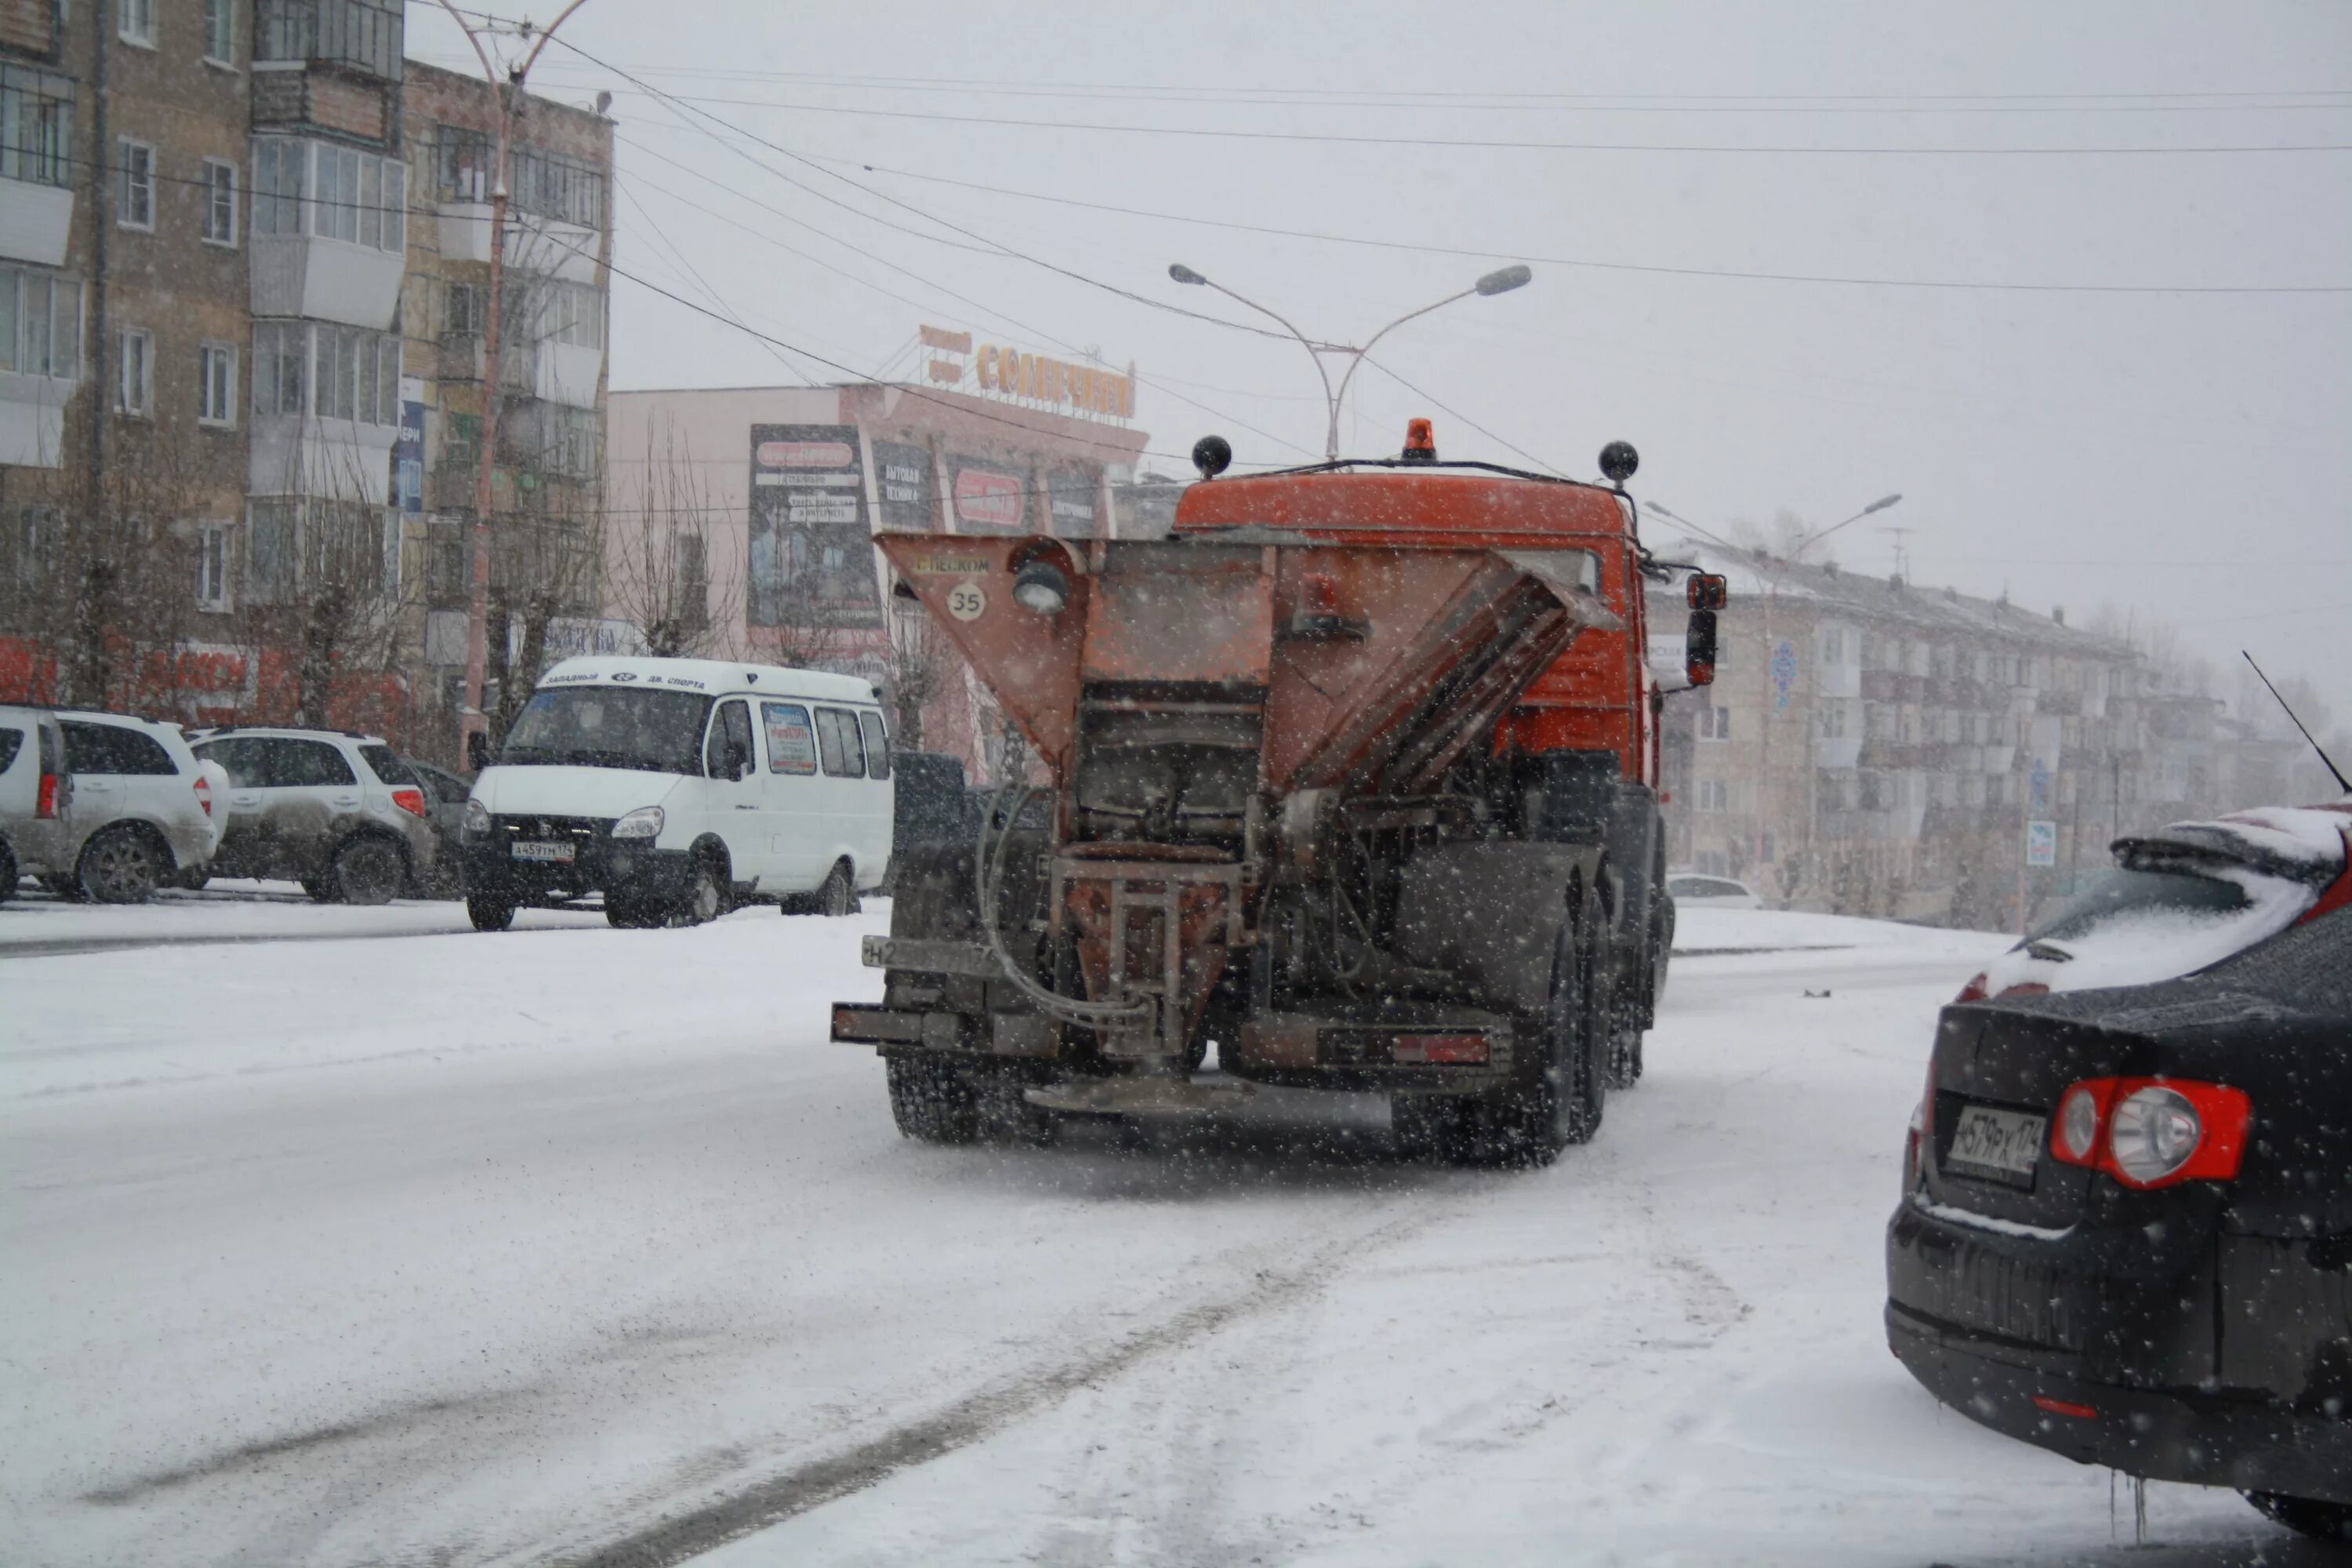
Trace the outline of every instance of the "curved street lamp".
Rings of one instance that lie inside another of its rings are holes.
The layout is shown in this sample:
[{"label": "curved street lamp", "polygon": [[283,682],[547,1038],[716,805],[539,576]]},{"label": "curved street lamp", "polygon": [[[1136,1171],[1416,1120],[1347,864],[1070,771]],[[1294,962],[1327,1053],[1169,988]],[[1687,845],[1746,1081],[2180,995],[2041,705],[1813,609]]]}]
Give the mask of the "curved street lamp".
[{"label": "curved street lamp", "polygon": [[[1338,424],[1349,384],[1372,346],[1395,328],[1464,298],[1504,294],[1528,284],[1532,275],[1529,267],[1515,264],[1480,277],[1473,286],[1401,316],[1375,332],[1360,347],[1314,342],[1277,313],[1182,264],[1175,263],[1169,268],[1169,275],[1176,283],[1209,287],[1276,321],[1310,353],[1326,391],[1328,415],[1326,461],[1339,460]],[[1327,353],[1346,354],[1351,362],[1335,390],[1322,357]]]}]

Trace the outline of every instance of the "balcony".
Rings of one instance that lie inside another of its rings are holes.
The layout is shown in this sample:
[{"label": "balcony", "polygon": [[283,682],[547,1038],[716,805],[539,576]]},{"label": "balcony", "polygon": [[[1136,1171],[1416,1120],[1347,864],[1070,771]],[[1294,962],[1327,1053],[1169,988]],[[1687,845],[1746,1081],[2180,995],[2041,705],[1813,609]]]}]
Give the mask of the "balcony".
[{"label": "balcony", "polygon": [[247,489],[254,496],[303,496],[383,504],[391,489],[391,453],[398,437],[398,426],[364,424],[339,418],[278,416],[254,417],[250,429]]},{"label": "balcony", "polygon": [[1850,770],[1857,767],[1863,742],[1860,737],[1822,737],[1816,740],[1816,767],[1827,770]]},{"label": "balcony", "polygon": [[0,177],[0,258],[52,268],[62,266],[67,257],[76,206],[76,192],[70,187],[23,179]]},{"label": "balcony", "polygon": [[[597,281],[602,237],[598,230],[576,224],[516,212],[511,205],[504,232],[505,267],[520,274],[592,286]],[[490,258],[491,205],[488,201],[442,201],[437,205],[439,242],[444,260],[487,264]]]},{"label": "balcony", "polygon": [[0,468],[19,467],[57,469],[62,467],[65,406],[80,386],[77,380],[0,372]]},{"label": "balcony", "polygon": [[250,237],[250,310],[255,316],[309,318],[381,331],[391,329],[398,305],[405,257],[401,253],[325,237],[256,234]]}]

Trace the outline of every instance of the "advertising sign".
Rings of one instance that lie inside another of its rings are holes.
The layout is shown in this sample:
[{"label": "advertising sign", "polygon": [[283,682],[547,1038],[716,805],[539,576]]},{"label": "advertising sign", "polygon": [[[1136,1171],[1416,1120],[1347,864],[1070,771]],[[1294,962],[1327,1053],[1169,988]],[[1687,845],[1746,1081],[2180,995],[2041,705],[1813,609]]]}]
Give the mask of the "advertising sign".
[{"label": "advertising sign", "polygon": [[754,425],[748,433],[751,458],[747,620],[753,626],[869,628],[881,625],[881,605],[872,555],[858,429],[853,426]]},{"label": "advertising sign", "polygon": [[423,491],[425,405],[421,400],[403,400],[397,437],[393,450],[394,500],[401,511],[411,516],[423,513]]},{"label": "advertising sign", "polygon": [[2026,824],[2025,863],[2029,868],[2054,868],[2058,842],[2057,825],[2054,820],[2029,819]]},{"label": "advertising sign", "polygon": [[923,447],[877,440],[873,448],[880,530],[887,531],[929,531],[937,526],[934,504],[933,465],[930,452]]},{"label": "advertising sign", "polygon": [[1792,644],[1785,639],[1777,643],[1770,658],[1769,672],[1776,710],[1788,708],[1790,691],[1798,673],[1798,661]]},{"label": "advertising sign", "polygon": [[952,464],[952,494],[957,525],[961,531],[980,533],[1019,532],[1026,524],[1027,476],[1019,471],[972,459],[957,458]]},{"label": "advertising sign", "polygon": [[1065,538],[1091,538],[1097,536],[1097,486],[1094,475],[1081,468],[1060,468],[1050,471],[1046,480],[1052,533]]}]

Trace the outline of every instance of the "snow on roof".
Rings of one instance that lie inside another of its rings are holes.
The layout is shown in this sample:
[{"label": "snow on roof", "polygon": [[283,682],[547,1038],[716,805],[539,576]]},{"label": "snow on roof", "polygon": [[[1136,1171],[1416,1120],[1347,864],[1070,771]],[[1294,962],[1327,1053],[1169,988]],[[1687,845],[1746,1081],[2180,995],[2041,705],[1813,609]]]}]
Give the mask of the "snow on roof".
[{"label": "snow on roof", "polygon": [[1728,549],[1667,529],[1650,538],[1651,546],[1662,558],[1696,563],[1726,577],[1733,598],[1770,595],[1778,598],[1812,601],[1818,613],[1878,621],[1897,621],[1928,631],[1992,637],[2108,659],[2132,658],[2133,650],[2121,640],[2080,629],[2010,602],[1983,599],[1947,587],[1924,586],[1885,577],[1858,574],[1834,566],[1795,563],[1763,552]]},{"label": "snow on roof", "polygon": [[2285,861],[2325,867],[2343,866],[2347,857],[2345,832],[2352,827],[2352,811],[2340,805],[2332,807],[2260,807],[2231,813],[2211,822],[2175,824],[2164,830],[2168,834],[2185,828],[2221,829]]}]

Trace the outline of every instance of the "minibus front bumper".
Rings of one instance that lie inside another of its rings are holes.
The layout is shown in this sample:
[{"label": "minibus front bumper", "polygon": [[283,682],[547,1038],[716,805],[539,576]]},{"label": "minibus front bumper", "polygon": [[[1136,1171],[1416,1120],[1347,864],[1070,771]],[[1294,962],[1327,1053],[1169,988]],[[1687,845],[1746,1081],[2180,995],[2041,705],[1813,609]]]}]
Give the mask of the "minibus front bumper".
[{"label": "minibus front bumper", "polygon": [[648,840],[613,838],[611,819],[493,816],[488,832],[466,835],[463,856],[465,884],[468,894],[494,896],[524,905],[597,892],[656,902],[684,900],[691,884],[692,860],[686,849],[656,849]]}]

